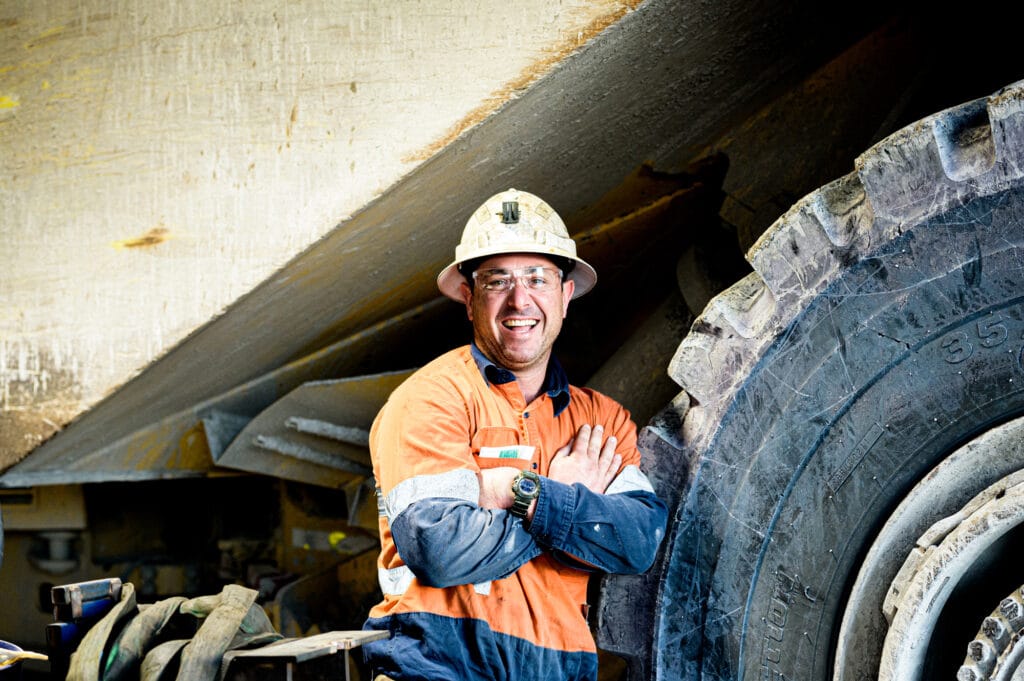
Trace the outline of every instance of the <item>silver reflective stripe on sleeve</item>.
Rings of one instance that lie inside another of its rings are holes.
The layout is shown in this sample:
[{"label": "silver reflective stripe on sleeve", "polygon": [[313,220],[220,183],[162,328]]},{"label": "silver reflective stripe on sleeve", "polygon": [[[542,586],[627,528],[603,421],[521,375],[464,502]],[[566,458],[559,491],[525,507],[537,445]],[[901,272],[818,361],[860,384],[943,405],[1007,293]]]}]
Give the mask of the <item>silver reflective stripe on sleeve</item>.
[{"label": "silver reflective stripe on sleeve", "polygon": [[612,482],[605,491],[605,494],[612,494],[635,491],[643,491],[654,493],[654,490],[646,475],[640,471],[639,467],[634,465],[628,465],[622,471]]},{"label": "silver reflective stripe on sleeve", "polygon": [[382,592],[386,595],[400,595],[405,593],[414,578],[413,572],[406,566],[389,569],[378,568],[378,579]]},{"label": "silver reflective stripe on sleeve", "polygon": [[461,499],[475,503],[478,503],[480,491],[478,478],[473,470],[460,469],[434,475],[424,475],[412,477],[401,482],[387,495],[384,501],[387,517],[390,522],[411,504],[422,499],[438,497]]},{"label": "silver reflective stripe on sleeve", "polygon": [[[378,568],[378,579],[382,592],[387,595],[401,595],[406,592],[415,577],[412,571],[406,566],[401,566],[391,569]],[[492,581],[475,583],[473,587],[476,593],[486,596],[490,594]]]}]

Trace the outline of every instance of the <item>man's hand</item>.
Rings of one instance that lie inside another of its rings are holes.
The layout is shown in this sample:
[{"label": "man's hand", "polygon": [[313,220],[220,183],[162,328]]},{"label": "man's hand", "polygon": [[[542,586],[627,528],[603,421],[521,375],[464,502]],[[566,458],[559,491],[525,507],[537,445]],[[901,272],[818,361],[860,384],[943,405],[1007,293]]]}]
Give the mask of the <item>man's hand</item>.
[{"label": "man's hand", "polygon": [[616,475],[621,464],[621,456],[615,453],[617,442],[616,437],[609,437],[605,442],[602,426],[583,425],[573,439],[557,451],[549,467],[548,478],[566,484],[581,483],[593,492],[602,494]]},{"label": "man's hand", "polygon": [[518,468],[508,467],[482,469],[478,474],[480,485],[480,495],[478,504],[482,507],[492,509],[507,509],[512,506],[514,499],[511,489],[513,480],[519,472]]},{"label": "man's hand", "polygon": [[[583,425],[572,440],[556,452],[549,467],[547,477],[563,484],[581,483],[596,493],[603,493],[617,474],[621,463],[621,456],[614,452],[618,442],[614,436],[604,440],[602,426]],[[500,467],[481,470],[478,474],[480,485],[479,506],[491,509],[510,509],[514,500],[511,490],[512,482],[520,470],[512,467]],[[527,517],[532,517],[533,504]]]}]

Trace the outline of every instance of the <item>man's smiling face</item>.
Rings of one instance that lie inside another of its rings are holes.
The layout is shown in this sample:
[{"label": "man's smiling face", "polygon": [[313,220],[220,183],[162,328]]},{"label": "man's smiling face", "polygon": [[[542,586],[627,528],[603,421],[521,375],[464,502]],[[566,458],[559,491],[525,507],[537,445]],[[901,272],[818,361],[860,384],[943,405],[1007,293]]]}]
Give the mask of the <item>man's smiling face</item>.
[{"label": "man's smiling face", "polygon": [[[508,291],[489,291],[484,287],[482,279],[479,275],[472,290],[467,283],[463,288],[469,318],[473,325],[475,342],[482,352],[495,363],[515,373],[546,367],[554,342],[560,331],[574,288],[574,281],[559,282],[549,291],[531,289],[520,280],[513,280],[515,285]],[[515,271],[537,267],[558,271],[555,264],[543,256],[532,254],[496,255],[482,262],[475,270],[479,273],[496,270]]]}]

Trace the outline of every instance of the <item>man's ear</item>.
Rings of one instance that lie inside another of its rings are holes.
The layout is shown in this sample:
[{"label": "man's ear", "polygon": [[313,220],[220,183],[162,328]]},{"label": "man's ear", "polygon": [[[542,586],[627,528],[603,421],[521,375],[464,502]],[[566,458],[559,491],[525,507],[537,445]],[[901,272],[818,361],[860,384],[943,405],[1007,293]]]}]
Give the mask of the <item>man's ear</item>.
[{"label": "man's ear", "polygon": [[463,301],[466,307],[467,315],[469,321],[473,321],[472,310],[472,291],[467,282],[462,282],[459,287],[463,298]]},{"label": "man's ear", "polygon": [[571,279],[563,282],[563,319],[566,318],[568,307],[573,295],[575,288],[575,282]]}]

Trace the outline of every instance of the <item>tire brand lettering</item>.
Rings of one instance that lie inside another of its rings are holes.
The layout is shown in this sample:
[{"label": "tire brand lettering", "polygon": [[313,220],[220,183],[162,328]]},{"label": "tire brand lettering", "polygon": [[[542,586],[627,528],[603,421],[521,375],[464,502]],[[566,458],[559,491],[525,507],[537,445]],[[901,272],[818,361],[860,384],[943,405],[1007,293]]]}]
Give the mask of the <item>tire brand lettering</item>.
[{"label": "tire brand lettering", "polygon": [[760,681],[787,681],[787,676],[778,668],[782,658],[782,643],[791,608],[796,598],[802,595],[812,604],[817,600],[813,589],[800,583],[799,578],[790,576],[780,568],[775,574],[775,582],[766,615],[763,619],[765,627],[759,677]]},{"label": "tire brand lettering", "polygon": [[828,487],[835,495],[856,468],[860,465],[874,445],[885,431],[881,424],[875,423],[853,449],[842,463],[830,476],[827,482]]}]

